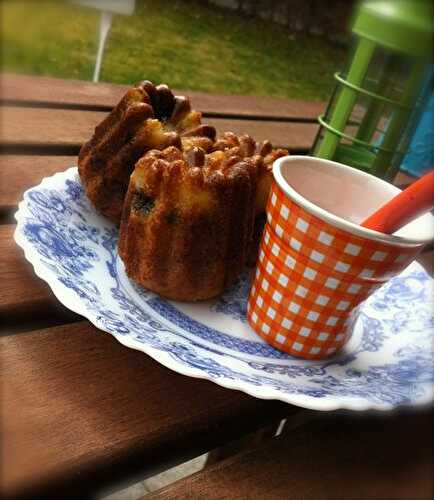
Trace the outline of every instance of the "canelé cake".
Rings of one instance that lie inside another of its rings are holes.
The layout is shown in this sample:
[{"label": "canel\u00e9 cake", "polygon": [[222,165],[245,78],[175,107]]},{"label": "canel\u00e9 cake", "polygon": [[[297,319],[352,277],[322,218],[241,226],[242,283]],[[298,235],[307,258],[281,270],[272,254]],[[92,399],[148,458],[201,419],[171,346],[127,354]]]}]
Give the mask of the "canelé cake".
[{"label": "canel\u00e9 cake", "polygon": [[263,224],[263,216],[271,182],[271,169],[274,159],[287,154],[286,150],[273,150],[268,140],[258,145],[250,136],[238,137],[231,133],[226,133],[207,150],[196,146],[190,147],[187,151],[171,146],[163,150],[151,150],[138,161],[131,177],[122,215],[119,243],[119,253],[129,277],[141,285],[170,299],[190,301],[207,299],[222,293],[238,276],[258,242],[255,238],[255,223]]},{"label": "canel\u00e9 cake", "polygon": [[192,110],[188,98],[181,96],[174,96],[171,90],[165,85],[156,86],[147,80],[129,90],[114,109],[95,129],[94,135],[81,149],[78,161],[79,174],[88,196],[98,211],[115,222],[119,223],[130,176],[136,163],[148,150],[165,148],[172,145],[187,151],[193,147],[198,146],[206,152],[210,149],[215,138],[215,128],[201,124],[201,113]]}]

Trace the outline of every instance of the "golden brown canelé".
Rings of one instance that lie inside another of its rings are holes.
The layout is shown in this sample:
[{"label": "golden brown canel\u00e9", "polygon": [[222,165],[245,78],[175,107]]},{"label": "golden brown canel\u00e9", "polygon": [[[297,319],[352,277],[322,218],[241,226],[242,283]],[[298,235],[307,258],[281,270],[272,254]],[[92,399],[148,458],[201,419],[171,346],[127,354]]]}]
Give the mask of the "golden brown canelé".
[{"label": "golden brown canel\u00e9", "polygon": [[81,149],[78,161],[79,174],[88,196],[98,211],[116,223],[120,222],[124,198],[128,187],[129,178],[137,161],[150,149],[163,149],[171,145],[187,150],[194,146],[199,146],[207,152],[215,140],[215,128],[201,124],[201,113],[192,110],[188,98],[181,96],[174,96],[171,90],[165,85],[156,86],[147,80],[129,90],[113,110],[95,129],[94,135]]},{"label": "golden brown canel\u00e9", "polygon": [[190,301],[207,299],[219,295],[236,279],[248,260],[253,242],[255,223],[263,215],[271,181],[271,166],[275,159],[286,154],[287,150],[273,150],[268,141],[258,144],[248,136],[237,137],[229,132],[215,142],[208,154],[201,147],[194,147],[185,152],[173,146],[161,151],[152,150],[139,160],[131,177],[123,211],[119,241],[119,254],[124,263],[128,276],[141,285],[170,299]]}]

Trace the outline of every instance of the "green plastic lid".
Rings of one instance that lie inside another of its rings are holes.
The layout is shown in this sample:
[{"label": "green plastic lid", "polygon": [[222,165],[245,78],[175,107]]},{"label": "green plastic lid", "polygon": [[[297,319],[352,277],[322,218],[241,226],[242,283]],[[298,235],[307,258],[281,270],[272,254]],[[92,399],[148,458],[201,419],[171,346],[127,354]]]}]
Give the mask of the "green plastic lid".
[{"label": "green plastic lid", "polygon": [[358,35],[371,40],[378,44],[409,55],[429,59],[433,59],[433,38],[434,34],[433,21],[433,4],[431,0],[366,0],[359,4],[352,31]]}]

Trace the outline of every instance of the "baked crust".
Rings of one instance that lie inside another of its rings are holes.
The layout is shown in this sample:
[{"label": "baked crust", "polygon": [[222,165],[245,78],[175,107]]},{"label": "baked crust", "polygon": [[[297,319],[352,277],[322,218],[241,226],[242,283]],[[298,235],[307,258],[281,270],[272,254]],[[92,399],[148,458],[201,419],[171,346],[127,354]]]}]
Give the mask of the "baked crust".
[{"label": "baked crust", "polygon": [[119,253],[129,277],[145,287],[170,299],[189,301],[209,299],[220,294],[235,281],[247,262],[252,260],[259,243],[258,235],[261,231],[258,224],[263,226],[265,205],[271,182],[271,169],[274,159],[287,154],[287,150],[273,150],[269,141],[258,144],[248,135],[239,137],[231,133],[226,133],[214,143],[208,151],[195,146],[184,152],[172,145],[162,151],[152,150],[139,160],[131,177],[123,211],[119,242]]},{"label": "baked crust", "polygon": [[128,91],[112,111],[95,129],[93,136],[80,150],[78,161],[79,175],[88,196],[98,211],[119,225],[128,182],[135,164],[150,149],[164,149],[171,145],[188,150],[198,145],[207,152],[212,146],[216,133],[214,127],[201,124],[201,113],[191,109],[189,99],[183,96],[175,96],[166,85],[155,85],[148,81],[144,81]]}]

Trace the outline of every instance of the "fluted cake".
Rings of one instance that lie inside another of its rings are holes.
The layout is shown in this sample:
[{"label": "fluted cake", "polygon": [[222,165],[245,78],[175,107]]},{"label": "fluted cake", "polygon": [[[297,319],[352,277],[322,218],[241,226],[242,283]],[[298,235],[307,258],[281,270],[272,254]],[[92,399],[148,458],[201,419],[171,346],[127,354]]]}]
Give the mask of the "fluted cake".
[{"label": "fluted cake", "polygon": [[141,285],[170,299],[190,301],[208,299],[221,293],[238,277],[254,247],[259,243],[255,238],[255,225],[262,224],[265,205],[271,182],[271,169],[274,159],[287,154],[287,150],[273,150],[268,140],[258,145],[250,136],[238,137],[231,133],[226,133],[208,148],[193,146],[185,150],[172,146],[159,150],[151,150],[138,161],[131,177],[125,201],[120,230],[119,251],[129,277]]},{"label": "fluted cake", "polygon": [[209,151],[215,139],[215,128],[201,124],[201,113],[192,110],[188,98],[181,96],[174,96],[171,90],[165,85],[156,86],[147,80],[129,90],[115,108],[95,129],[94,135],[81,149],[78,161],[79,174],[88,196],[98,211],[115,222],[119,223],[130,176],[137,161],[150,149],[163,149],[169,146],[175,146],[186,151],[198,145],[203,151]]}]

